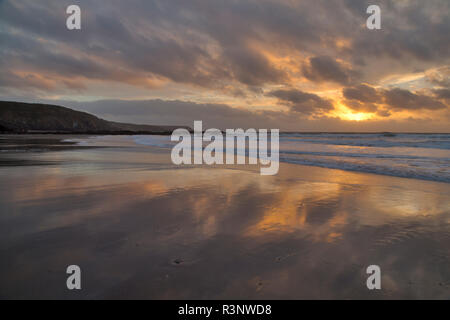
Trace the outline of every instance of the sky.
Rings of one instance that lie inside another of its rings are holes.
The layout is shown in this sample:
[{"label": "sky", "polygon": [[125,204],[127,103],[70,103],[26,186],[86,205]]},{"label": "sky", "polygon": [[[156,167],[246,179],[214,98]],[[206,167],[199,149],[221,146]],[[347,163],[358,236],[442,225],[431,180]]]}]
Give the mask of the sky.
[{"label": "sky", "polygon": [[[147,124],[192,125],[194,120],[204,120],[204,127],[229,128],[278,128],[285,131],[357,131],[450,132],[450,0],[440,0],[152,0],[109,1],[83,0],[24,0],[18,1],[0,0],[0,100],[53,103],[89,112],[109,120]],[[81,8],[81,30],[68,30],[66,26],[66,8],[74,3]],[[366,27],[367,7],[375,4],[381,8],[381,30],[371,30]]]}]

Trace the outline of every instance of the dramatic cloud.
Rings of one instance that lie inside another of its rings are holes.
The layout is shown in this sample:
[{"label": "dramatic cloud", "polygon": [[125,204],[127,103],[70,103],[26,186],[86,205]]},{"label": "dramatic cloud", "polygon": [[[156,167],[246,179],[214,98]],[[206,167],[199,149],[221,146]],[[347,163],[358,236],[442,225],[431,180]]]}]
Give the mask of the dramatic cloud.
[{"label": "dramatic cloud", "polygon": [[426,74],[426,77],[428,81],[435,85],[443,87],[450,88],[450,66],[445,66],[431,71]]},{"label": "dramatic cloud", "polygon": [[[104,119],[142,124],[159,124],[192,126],[194,120],[202,120],[205,128],[217,128],[221,129],[232,128],[278,128],[284,131],[321,131],[325,128],[329,131],[406,131],[445,131],[446,122],[431,122],[427,120],[377,120],[366,123],[342,120],[335,118],[324,117],[311,120],[296,117],[296,112],[283,112],[261,111],[256,112],[244,109],[234,108],[224,104],[202,104],[186,101],[144,100],[140,101],[124,100],[102,100],[90,102],[83,102],[52,100],[34,100],[29,101],[62,105],[78,110],[94,114]],[[430,124],[434,125],[431,130]]]},{"label": "dramatic cloud", "polygon": [[[395,120],[402,111],[409,112],[405,117],[436,120],[449,119],[448,92],[443,90],[450,88],[450,19],[450,2],[446,0],[380,0],[376,3],[381,7],[382,21],[381,30],[368,30],[365,25],[370,0],[325,0],[303,1],[281,0],[150,0],[110,1],[76,0],[82,11],[82,30],[69,31],[66,27],[66,8],[70,3],[58,0],[0,0],[0,97],[21,100],[26,98],[78,100],[119,99],[143,99],[195,102],[219,113],[220,105],[231,105],[233,111],[247,109],[261,117],[286,121],[292,117],[314,119],[326,117],[346,119],[347,112],[369,113],[383,120]],[[290,109],[287,119],[284,107],[280,112],[280,104]]]},{"label": "dramatic cloud", "polygon": [[269,96],[273,96],[278,98],[281,103],[288,105],[291,109],[293,111],[305,114],[321,113],[332,110],[333,106],[331,102],[327,100],[322,98],[317,95],[300,91],[298,90],[293,89],[289,90],[277,90],[269,93]]},{"label": "dramatic cloud", "polygon": [[433,92],[438,99],[442,99],[450,101],[450,89],[435,89],[437,90],[433,90]]},{"label": "dramatic cloud", "polygon": [[356,87],[348,88],[343,88],[343,96],[348,100],[345,100],[345,105],[353,110],[369,112],[377,112],[382,109],[387,110],[392,110],[396,111],[403,110],[431,110],[446,109],[448,106],[439,100],[446,99],[450,96],[449,90],[443,89],[434,90],[432,95],[428,95],[420,92],[412,92],[405,89],[397,88],[385,90],[386,89],[376,89],[365,84],[361,84]]},{"label": "dramatic cloud", "polygon": [[[345,100],[343,101],[344,105],[353,110],[359,112],[374,113],[378,113],[381,111],[379,106],[375,104],[371,103],[364,103],[357,100]],[[391,114],[385,112],[381,114],[384,116],[388,116]]]},{"label": "dramatic cloud", "polygon": [[303,73],[306,78],[312,81],[318,82],[329,81],[334,82],[345,85],[349,83],[351,78],[352,71],[347,68],[342,64],[331,58],[327,56],[321,56],[319,57],[313,57],[309,59],[307,64],[303,68]]},{"label": "dramatic cloud", "polygon": [[[331,57],[338,56],[349,63],[364,60],[367,65],[374,56],[387,56],[394,60],[405,54],[411,54],[413,59],[430,61],[435,58],[448,58],[450,26],[445,12],[449,12],[448,1],[409,1],[407,6],[394,1],[381,1],[384,32],[371,33],[363,27],[366,17],[367,1],[304,1],[300,2],[257,0],[221,2],[212,0],[178,1],[112,1],[100,4],[90,0],[79,1],[83,16],[83,29],[78,32],[69,32],[65,27],[65,3],[53,0],[16,2],[6,0],[1,2],[1,35],[3,47],[0,59],[10,62],[9,68],[35,69],[68,77],[80,76],[89,79],[100,79],[145,84],[147,78],[161,77],[176,82],[217,88],[225,81],[254,86],[269,83],[289,83],[285,68],[269,58],[275,56],[281,58],[287,54],[312,56],[303,67],[304,76],[313,81],[329,81],[347,85],[353,76],[348,66]],[[353,64],[354,68],[365,69],[363,64]],[[340,39],[347,39],[348,45],[342,46]]]},{"label": "dramatic cloud", "polygon": [[376,89],[365,84],[361,84],[357,86],[349,88],[344,88],[343,92],[343,96],[347,99],[354,100],[356,100],[363,103],[372,103],[379,102],[381,97],[380,96]]},{"label": "dramatic cloud", "polygon": [[444,104],[437,100],[432,97],[426,95],[413,93],[407,90],[396,88],[395,89],[384,91],[385,103],[395,109],[404,109],[408,110],[415,109],[428,109],[432,110],[439,109],[443,109],[447,107]]}]

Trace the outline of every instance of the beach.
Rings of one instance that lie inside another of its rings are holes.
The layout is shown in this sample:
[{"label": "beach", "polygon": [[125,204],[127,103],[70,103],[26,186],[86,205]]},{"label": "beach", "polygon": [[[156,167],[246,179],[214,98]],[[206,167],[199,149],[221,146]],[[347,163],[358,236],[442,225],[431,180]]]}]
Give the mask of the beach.
[{"label": "beach", "polygon": [[[281,162],[278,175],[261,177],[258,165],[199,166],[174,166],[170,158],[170,150],[163,145],[139,143],[131,136],[46,136],[33,136],[1,136],[0,177],[0,299],[332,299],[448,299],[450,295],[450,183],[431,180],[439,171],[416,171],[420,179],[307,165],[300,163]],[[66,286],[66,267],[77,264],[82,270],[82,289],[70,291]],[[368,290],[366,268],[371,265],[380,265],[382,290]]]}]

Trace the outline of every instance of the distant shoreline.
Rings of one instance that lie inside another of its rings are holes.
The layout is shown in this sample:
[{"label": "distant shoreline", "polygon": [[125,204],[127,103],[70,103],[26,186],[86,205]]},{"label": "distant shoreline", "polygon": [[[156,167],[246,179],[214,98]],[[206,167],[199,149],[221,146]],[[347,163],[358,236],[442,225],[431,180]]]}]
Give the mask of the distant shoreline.
[{"label": "distant shoreline", "polygon": [[[70,135],[171,135],[173,131],[156,132],[152,131],[88,131],[84,132],[76,131],[28,131],[24,132],[6,131],[0,131],[0,134],[5,135],[32,135],[47,134]],[[450,134],[450,132],[310,132],[290,131],[282,132],[281,130],[280,135],[305,134],[319,135],[320,134],[339,134],[354,135],[361,134],[365,135],[374,134],[386,135],[386,137],[405,134],[408,135],[420,134],[421,135],[445,135]],[[193,130],[189,130],[189,132],[193,133]],[[223,134],[226,131],[222,130]],[[186,128],[185,126],[180,128]]]},{"label": "distant shoreline", "polygon": [[0,101],[0,134],[86,134],[109,135],[128,135],[132,134],[141,135],[170,135],[174,129],[181,128],[191,130],[189,127],[173,125],[154,125],[122,123],[105,120],[91,114],[84,112],[76,111],[65,107],[54,105],[5,101]]},{"label": "distant shoreline", "polygon": [[22,132],[13,132],[9,131],[5,132],[0,131],[0,135],[81,135],[137,135],[171,135],[173,131],[157,132],[149,132],[141,131],[143,132],[125,131],[120,131],[114,132],[104,131],[100,132],[94,131],[82,132],[76,131],[78,132],[58,131],[44,131]]},{"label": "distant shoreline", "polygon": [[[0,134],[11,135],[16,134],[20,135],[29,134],[90,135],[171,135],[174,130],[181,128],[193,133],[192,127],[179,125],[133,124],[129,123],[123,123],[105,120],[88,113],[74,110],[61,106],[36,103],[28,103],[12,101],[0,101]],[[311,134],[309,135],[333,134],[376,134],[383,135],[387,137],[394,137],[399,134],[424,134],[428,135],[439,134],[450,134],[441,132],[390,132],[386,131],[374,132],[351,132],[297,131],[280,131],[280,135]],[[238,129],[231,123],[228,128]],[[220,129],[224,134],[225,130]],[[245,130],[248,128],[241,128]]]}]

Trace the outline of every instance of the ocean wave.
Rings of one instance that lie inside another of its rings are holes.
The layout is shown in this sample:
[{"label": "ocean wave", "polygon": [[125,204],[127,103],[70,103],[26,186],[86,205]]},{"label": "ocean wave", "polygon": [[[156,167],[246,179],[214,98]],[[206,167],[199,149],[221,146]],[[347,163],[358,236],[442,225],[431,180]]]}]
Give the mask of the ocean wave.
[{"label": "ocean wave", "polygon": [[310,155],[328,157],[338,157],[361,158],[386,159],[398,159],[421,160],[426,160],[428,159],[434,161],[436,160],[447,161],[450,163],[450,158],[430,157],[422,156],[391,154],[362,153],[337,152],[328,152],[322,151],[318,152],[310,151],[301,151],[283,150],[279,150],[280,154],[305,155]]},{"label": "ocean wave", "polygon": [[[280,141],[280,162],[352,171],[369,173],[450,183],[450,134],[397,134],[393,137],[382,134],[295,134],[282,134]],[[176,144],[167,136],[133,136],[134,142],[138,144],[170,149]],[[243,154],[243,150],[239,150],[239,154]]]},{"label": "ocean wave", "polygon": [[378,139],[373,138],[369,139],[358,138],[346,139],[342,137],[334,139],[311,139],[308,137],[292,137],[286,136],[280,138],[280,141],[288,142],[289,141],[293,142],[318,144],[333,145],[358,146],[359,147],[384,147],[388,148],[397,147],[416,148],[437,149],[450,150],[450,140],[443,139],[441,140],[437,139],[411,140],[404,140],[396,139],[398,140]]},{"label": "ocean wave", "polygon": [[385,166],[377,164],[363,163],[354,163],[334,161],[325,161],[318,159],[304,159],[281,157],[279,161],[294,164],[304,165],[351,171],[369,173],[392,176],[406,178],[410,178],[433,181],[450,183],[450,174],[448,169],[446,173],[433,170],[426,171],[419,168]]}]

